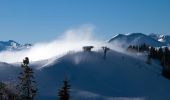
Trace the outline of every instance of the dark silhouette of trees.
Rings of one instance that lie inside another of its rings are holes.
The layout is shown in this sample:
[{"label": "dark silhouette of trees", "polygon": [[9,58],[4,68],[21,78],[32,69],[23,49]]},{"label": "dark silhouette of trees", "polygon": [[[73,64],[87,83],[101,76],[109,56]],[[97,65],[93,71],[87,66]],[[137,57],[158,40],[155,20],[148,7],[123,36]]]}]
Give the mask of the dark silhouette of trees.
[{"label": "dark silhouette of trees", "polygon": [[59,99],[60,100],[70,100],[70,93],[69,95],[70,91],[70,86],[67,79],[65,79],[64,82],[64,86],[60,89],[58,93]]},{"label": "dark silhouette of trees", "polygon": [[160,63],[162,66],[162,75],[167,78],[170,79],[170,51],[168,47],[162,48],[157,48],[151,47],[149,50],[150,56],[152,59],[156,59],[160,61]]},{"label": "dark silhouette of trees", "polygon": [[164,54],[162,47],[161,49],[160,47],[157,51],[157,58],[161,61]]},{"label": "dark silhouette of trees", "polygon": [[149,51],[149,45],[147,45],[144,43],[145,44],[137,45],[128,45],[130,46],[126,49],[129,51],[134,52],[140,52]]},{"label": "dark silhouette of trees", "polygon": [[151,57],[151,58],[156,59],[157,57],[157,52],[155,48],[153,47],[149,47],[149,53]]},{"label": "dark silhouette of trees", "polygon": [[161,63],[163,67],[162,71],[162,75],[169,79],[170,79],[170,60],[169,62],[170,58],[170,51],[168,47],[165,47],[164,50],[164,55],[163,53]]},{"label": "dark silhouette of trees", "polygon": [[7,83],[0,82],[0,100],[17,100],[18,96],[15,92],[17,91],[15,91],[13,86],[10,86],[10,84],[5,84]]},{"label": "dark silhouette of trees", "polygon": [[19,96],[19,100],[34,100],[34,98],[37,93],[37,87],[36,89],[35,84],[36,82],[34,80],[33,72],[32,68],[29,67],[29,59],[27,56],[23,61],[22,65],[20,66],[23,68],[23,72],[21,72],[19,77],[18,77],[20,81],[20,82],[17,86]]},{"label": "dark silhouette of trees", "polygon": [[5,94],[5,90],[6,84],[5,84],[1,82],[0,83],[0,100],[5,100],[3,99]]},{"label": "dark silhouette of trees", "polygon": [[162,75],[167,78],[170,79],[170,49],[167,47],[155,47],[149,46],[145,44],[138,46],[134,45],[130,45],[127,49],[128,51],[135,52],[141,52],[148,51],[147,61],[146,62],[147,64],[151,64],[151,59],[155,59],[160,61],[160,63],[162,66]]}]

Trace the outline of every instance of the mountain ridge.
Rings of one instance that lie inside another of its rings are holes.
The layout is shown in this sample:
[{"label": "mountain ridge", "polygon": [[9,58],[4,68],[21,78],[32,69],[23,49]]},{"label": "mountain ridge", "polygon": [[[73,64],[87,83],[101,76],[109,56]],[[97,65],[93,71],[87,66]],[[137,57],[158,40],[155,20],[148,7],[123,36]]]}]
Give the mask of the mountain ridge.
[{"label": "mountain ridge", "polygon": [[17,42],[13,40],[9,40],[7,41],[0,41],[0,51],[5,51],[5,50],[9,51],[22,50],[28,48],[29,48],[33,45],[31,44],[27,44],[29,43],[25,44],[20,44]]},{"label": "mountain ridge", "polygon": [[167,44],[168,43],[161,41],[163,42],[159,41],[160,40],[156,37],[158,36],[152,35],[148,35],[141,33],[130,33],[126,34],[120,34],[116,35],[107,42],[115,44],[113,43],[119,43],[126,47],[128,47],[130,45],[140,45],[145,43],[145,44],[156,47],[166,46]]}]

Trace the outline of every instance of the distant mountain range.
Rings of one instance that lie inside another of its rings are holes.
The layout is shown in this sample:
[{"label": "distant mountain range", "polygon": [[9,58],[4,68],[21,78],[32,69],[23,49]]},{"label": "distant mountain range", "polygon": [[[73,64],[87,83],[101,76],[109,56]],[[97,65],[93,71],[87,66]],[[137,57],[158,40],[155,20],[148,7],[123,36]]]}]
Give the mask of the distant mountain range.
[{"label": "distant mountain range", "polygon": [[[142,33],[130,33],[128,34],[120,34],[116,35],[108,41],[109,43],[114,44],[120,46],[126,47],[130,45],[140,45],[145,43],[145,44],[156,47],[166,46],[170,45],[170,37],[169,35],[165,35],[151,34],[147,35]],[[6,51],[4,50],[11,51],[15,51],[31,48],[32,46],[32,44],[20,44],[17,42],[13,40],[8,40],[10,41],[0,41],[0,51]]]},{"label": "distant mountain range", "polygon": [[118,45],[120,44],[122,46],[126,46],[124,47],[131,45],[140,45],[145,43],[145,44],[156,47],[165,46],[169,45],[170,43],[170,36],[166,35],[162,35],[152,34],[147,35],[142,33],[131,33],[129,34],[119,34],[115,36],[108,41],[109,43],[118,44]]},{"label": "distant mountain range", "polygon": [[13,40],[8,40],[10,41],[0,41],[0,51],[4,51],[5,50],[9,51],[14,50],[21,50],[29,48],[33,45],[31,44],[23,44],[23,45],[18,43]]}]

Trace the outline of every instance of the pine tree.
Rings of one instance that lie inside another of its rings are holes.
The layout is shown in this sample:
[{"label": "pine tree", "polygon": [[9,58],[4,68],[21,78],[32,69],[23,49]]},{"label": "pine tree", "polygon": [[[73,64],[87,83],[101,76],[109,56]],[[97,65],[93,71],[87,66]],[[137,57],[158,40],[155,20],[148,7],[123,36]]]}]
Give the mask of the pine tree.
[{"label": "pine tree", "polygon": [[158,58],[160,61],[162,60],[163,56],[163,49],[161,48],[159,48],[157,52]]},{"label": "pine tree", "polygon": [[163,63],[162,75],[167,78],[170,79],[170,66],[169,68],[170,64],[169,60],[170,58],[170,51],[168,47],[165,47],[164,55],[163,56],[163,61],[162,59]]},{"label": "pine tree", "polygon": [[6,85],[2,82],[0,82],[0,100],[4,100],[3,99],[5,93],[5,89]]},{"label": "pine tree", "polygon": [[64,82],[64,86],[59,90],[58,95],[59,96],[59,100],[69,100],[70,98],[70,96],[69,91],[70,93],[69,89],[70,91],[70,86],[67,79],[65,79]]},{"label": "pine tree", "polygon": [[0,100],[17,100],[16,97],[17,99],[17,94],[15,92],[13,85],[4,83],[2,82],[0,82]]},{"label": "pine tree", "polygon": [[34,100],[34,98],[37,92],[37,87],[36,89],[35,84],[36,82],[34,80],[33,72],[32,68],[29,67],[29,60],[27,56],[23,61],[23,63],[21,65],[22,69],[23,67],[23,72],[20,73],[21,76],[18,77],[20,81],[19,85],[17,86],[17,90],[18,88],[20,98],[18,99],[25,100]]}]

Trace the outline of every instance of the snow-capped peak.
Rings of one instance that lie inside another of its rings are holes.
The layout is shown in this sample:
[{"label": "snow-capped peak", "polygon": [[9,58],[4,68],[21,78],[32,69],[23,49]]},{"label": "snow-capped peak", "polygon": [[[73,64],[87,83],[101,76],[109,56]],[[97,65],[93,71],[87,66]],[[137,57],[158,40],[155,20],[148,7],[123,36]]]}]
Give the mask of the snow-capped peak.
[{"label": "snow-capped peak", "polygon": [[170,43],[170,36],[169,35],[161,34],[150,34],[149,36],[155,39],[160,42],[165,43],[167,45],[169,45]]},{"label": "snow-capped peak", "polygon": [[155,35],[149,36],[151,35],[146,35],[142,33],[127,33],[129,34],[124,34],[126,35],[122,34],[117,35],[108,41],[110,42],[108,43],[112,43],[121,44],[121,46],[125,46],[126,47],[130,45],[140,45],[145,43],[146,44],[152,46],[157,46],[157,47],[161,46],[165,46],[166,44],[157,40],[158,39],[152,38],[156,36]]},{"label": "snow-capped peak", "polygon": [[19,50],[27,48],[33,46],[30,44],[26,44],[22,45],[17,42],[13,40],[10,40],[6,41],[0,41],[0,51],[8,50],[12,51],[10,50]]}]

